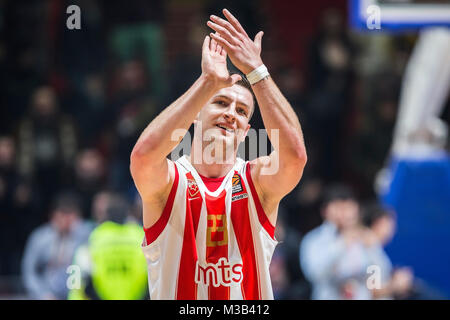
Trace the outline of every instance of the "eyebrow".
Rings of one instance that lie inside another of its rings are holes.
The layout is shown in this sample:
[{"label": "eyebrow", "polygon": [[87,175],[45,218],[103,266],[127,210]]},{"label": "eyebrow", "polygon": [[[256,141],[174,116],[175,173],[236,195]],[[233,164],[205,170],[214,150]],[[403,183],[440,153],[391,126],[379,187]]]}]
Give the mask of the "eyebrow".
[{"label": "eyebrow", "polygon": [[[214,99],[219,98],[223,98],[229,101],[233,100],[227,96],[223,95],[218,95],[214,97]],[[245,103],[239,100],[238,99],[237,104],[238,104],[243,106],[247,108],[247,111],[251,110],[250,109],[250,107]]]}]

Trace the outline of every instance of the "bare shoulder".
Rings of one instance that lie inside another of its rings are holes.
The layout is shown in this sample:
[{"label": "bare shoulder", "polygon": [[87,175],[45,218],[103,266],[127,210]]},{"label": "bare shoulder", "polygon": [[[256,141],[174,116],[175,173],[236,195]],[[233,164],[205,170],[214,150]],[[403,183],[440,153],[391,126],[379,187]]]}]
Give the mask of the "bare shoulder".
[{"label": "bare shoulder", "polygon": [[176,178],[176,166],[174,162],[168,159],[167,160],[167,168],[165,174],[163,171],[155,174],[154,176],[147,176],[146,183],[151,186],[146,187],[142,186],[138,187],[138,191],[140,189],[143,191],[139,191],[142,200],[143,208],[143,222],[145,228],[149,228],[160,218],[168,199]]},{"label": "bare shoulder", "polygon": [[[275,192],[271,192],[271,189],[264,185],[264,176],[268,167],[270,166],[270,156],[262,156],[264,157],[259,157],[251,161],[249,161],[250,165],[250,176],[252,180],[255,190],[265,213],[272,225],[275,225],[276,223],[278,208],[279,203],[282,197],[277,197]],[[274,184],[270,187],[274,188]]]}]

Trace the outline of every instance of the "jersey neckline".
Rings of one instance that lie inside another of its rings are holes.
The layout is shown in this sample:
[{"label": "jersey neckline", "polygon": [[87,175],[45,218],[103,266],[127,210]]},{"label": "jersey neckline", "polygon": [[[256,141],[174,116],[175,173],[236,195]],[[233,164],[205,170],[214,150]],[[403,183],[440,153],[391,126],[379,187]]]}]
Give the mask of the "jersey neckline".
[{"label": "jersey neckline", "polygon": [[[244,162],[241,158],[236,158],[236,161],[234,165],[230,170],[223,178],[221,185],[213,192],[208,189],[205,184],[203,180],[199,174],[190,162],[187,157],[187,155],[183,155],[179,160],[182,165],[189,171],[190,171],[192,175],[196,181],[199,187],[199,189],[203,197],[206,192],[209,196],[217,197],[225,188],[225,186],[228,180],[234,175],[235,171],[238,171],[238,166]],[[215,179],[213,178],[206,178],[209,179]]]}]

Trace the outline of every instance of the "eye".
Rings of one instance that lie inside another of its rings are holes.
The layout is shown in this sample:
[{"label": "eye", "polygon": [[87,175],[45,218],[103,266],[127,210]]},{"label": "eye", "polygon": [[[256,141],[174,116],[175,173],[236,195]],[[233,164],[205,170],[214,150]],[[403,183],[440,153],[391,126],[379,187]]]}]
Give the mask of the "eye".
[{"label": "eye", "polygon": [[242,108],[238,108],[237,111],[238,113],[243,115],[246,116],[247,116],[247,111],[246,110]]},{"label": "eye", "polygon": [[223,105],[221,106],[225,106],[228,104],[224,101],[222,100],[218,100],[214,103],[216,104]]}]

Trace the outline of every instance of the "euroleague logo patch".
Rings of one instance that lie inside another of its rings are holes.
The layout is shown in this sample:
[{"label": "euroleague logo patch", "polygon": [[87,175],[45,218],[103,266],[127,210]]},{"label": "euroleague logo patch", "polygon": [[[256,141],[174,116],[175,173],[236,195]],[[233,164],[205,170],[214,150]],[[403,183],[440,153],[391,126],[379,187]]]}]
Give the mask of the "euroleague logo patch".
[{"label": "euroleague logo patch", "polygon": [[188,190],[190,197],[192,197],[196,196],[199,192],[199,188],[195,180],[189,179],[187,180],[188,186]]},{"label": "euroleague logo patch", "polygon": [[234,174],[234,176],[232,178],[232,194],[242,192],[243,190],[241,179],[241,178],[238,174]]},{"label": "euroleague logo patch", "polygon": [[232,179],[232,202],[234,201],[243,199],[248,198],[248,194],[246,193],[240,193],[243,192],[243,188],[241,179],[240,175],[236,174],[235,173]]}]

